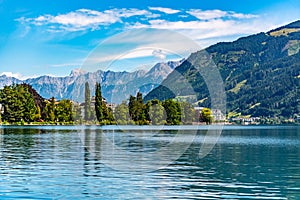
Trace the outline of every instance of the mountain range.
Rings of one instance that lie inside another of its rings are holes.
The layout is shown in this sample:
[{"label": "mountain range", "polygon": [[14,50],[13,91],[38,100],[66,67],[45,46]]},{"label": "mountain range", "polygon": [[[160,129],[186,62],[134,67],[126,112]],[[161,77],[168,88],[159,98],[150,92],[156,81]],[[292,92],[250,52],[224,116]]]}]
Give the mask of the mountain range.
[{"label": "mountain range", "polygon": [[[219,72],[221,76],[225,93],[227,98],[226,105],[228,116],[275,117],[292,117],[300,114],[300,110],[300,20],[265,33],[264,32],[241,38],[233,42],[222,42],[211,46],[201,51],[195,52],[180,65],[163,81],[161,85],[150,92],[144,99],[148,100],[156,98],[161,100],[172,98],[185,98],[197,106],[210,107],[211,103],[210,92],[204,79],[197,68],[191,64],[195,60],[205,60],[204,56],[209,55]],[[187,83],[192,86],[192,90],[188,90],[183,86]],[[189,97],[196,95],[194,99]]]},{"label": "mountain range", "polygon": [[26,83],[30,85],[43,97],[47,99],[54,97],[57,99],[70,99],[79,102],[83,102],[84,98],[85,82],[89,82],[91,93],[93,96],[95,89],[95,83],[100,81],[102,88],[102,93],[108,102],[116,103],[120,103],[124,100],[128,99],[130,95],[134,95],[139,91],[145,95],[160,84],[167,76],[170,73],[179,65],[184,61],[171,61],[166,63],[158,63],[148,71],[144,70],[140,70],[132,72],[125,72],[127,71],[120,72],[108,71],[84,72],[80,70],[73,70],[69,76],[63,77],[44,76],[22,80],[4,75],[0,76],[0,88],[2,88],[6,85]]},{"label": "mountain range", "polygon": [[[140,70],[133,72],[127,72],[99,71],[86,73],[76,70],[66,77],[56,77],[44,76],[28,79],[23,81],[12,77],[0,76],[0,88],[14,83],[28,83],[40,94],[45,98],[54,97],[58,99],[66,98],[80,102],[84,102],[84,85],[86,81],[90,83],[91,94],[95,93],[94,88],[96,81],[101,83],[103,96],[110,102],[117,103],[127,99],[129,95],[134,95],[139,91],[146,95],[144,100],[156,99],[163,100],[172,98],[183,99],[201,107],[211,107],[211,95],[212,89],[208,87],[207,81],[214,83],[216,80],[208,80],[203,77],[205,70],[203,61],[210,59],[220,75],[226,96],[226,106],[228,116],[269,117],[292,117],[300,114],[300,20],[270,31],[241,38],[233,42],[221,42],[194,53],[188,58],[179,62],[158,63],[148,71]],[[196,61],[200,68],[194,67]]]}]

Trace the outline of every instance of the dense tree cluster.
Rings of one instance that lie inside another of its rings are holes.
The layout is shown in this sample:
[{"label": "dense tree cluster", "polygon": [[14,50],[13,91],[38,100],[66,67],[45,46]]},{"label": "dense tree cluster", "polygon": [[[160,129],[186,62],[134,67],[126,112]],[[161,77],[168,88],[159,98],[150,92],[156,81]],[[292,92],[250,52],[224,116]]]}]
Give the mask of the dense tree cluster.
[{"label": "dense tree cluster", "polygon": [[144,103],[142,95],[139,91],[136,96],[130,96],[128,104],[125,101],[121,104],[116,107],[114,114],[117,124],[125,124],[148,125],[170,125],[191,124],[197,120],[196,113],[192,105],[186,102],[181,103],[174,100],[170,99],[163,101],[156,99],[150,100]]},{"label": "dense tree cluster", "polygon": [[116,107],[114,113],[114,117],[117,124],[122,125],[130,124],[134,124],[134,123],[130,118],[129,112],[129,108],[126,101],[124,101]]},{"label": "dense tree cluster", "polygon": [[146,117],[151,124],[154,125],[162,125],[167,123],[166,118],[166,113],[165,109],[163,105],[159,100],[155,99],[153,100],[149,100],[146,104],[145,106],[146,110]]},{"label": "dense tree cluster", "polygon": [[38,122],[62,122],[66,123],[73,122],[73,103],[69,100],[62,100],[58,102],[53,98],[49,101],[43,99],[30,85],[26,84],[20,84],[18,85],[5,86],[0,92],[0,103],[3,107],[2,113],[1,120],[10,123],[27,122],[25,123]]},{"label": "dense tree cluster", "polygon": [[[85,101],[83,105],[84,119],[83,117],[84,122],[89,124],[94,123],[97,121],[102,125],[106,125],[115,124],[115,120],[114,120],[112,108],[107,106],[107,102],[105,100],[102,96],[101,87],[100,83],[97,82],[95,86],[95,96],[91,98],[90,91],[89,83],[87,81],[85,84]],[[76,121],[78,122],[82,121],[81,112],[81,108],[75,105],[74,109]]]},{"label": "dense tree cluster", "polygon": [[139,92],[138,92],[136,97],[132,96],[130,96],[129,101],[129,106],[128,104],[129,110],[129,114],[132,120],[137,124],[142,125],[147,124],[146,117],[145,106],[143,101],[142,94]]},{"label": "dense tree cluster", "polygon": [[48,122],[54,122],[58,123],[61,122],[65,123],[68,122],[72,122],[74,121],[73,110],[73,105],[71,101],[69,100],[64,99],[58,102],[55,101],[54,97],[52,97],[49,102],[48,100],[46,106],[45,110],[46,116],[45,120]]},{"label": "dense tree cluster", "polygon": [[0,92],[0,103],[2,104],[3,108],[2,120],[4,121],[13,122],[22,122],[20,121],[28,122],[32,122],[39,119],[41,117],[40,112],[40,110],[35,104],[33,97],[26,87],[24,87],[21,85],[14,85],[10,86],[5,86]]},{"label": "dense tree cluster", "polygon": [[28,89],[28,90],[31,94],[38,109],[40,109],[42,119],[43,118],[45,118],[45,114],[44,110],[46,106],[46,102],[44,98],[34,89],[33,88],[31,85],[24,83],[22,83],[21,86]]}]

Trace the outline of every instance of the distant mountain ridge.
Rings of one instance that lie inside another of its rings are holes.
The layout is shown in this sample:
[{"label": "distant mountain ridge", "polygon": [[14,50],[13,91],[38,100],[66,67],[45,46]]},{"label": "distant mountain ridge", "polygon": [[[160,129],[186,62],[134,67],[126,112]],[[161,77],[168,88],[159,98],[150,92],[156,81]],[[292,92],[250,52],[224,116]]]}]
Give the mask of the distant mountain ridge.
[{"label": "distant mountain ridge", "polygon": [[92,96],[94,93],[96,81],[101,83],[103,96],[107,99],[108,102],[119,103],[123,100],[126,100],[130,95],[135,95],[139,91],[145,95],[160,84],[177,66],[184,61],[171,61],[166,63],[158,63],[148,71],[142,70],[131,72],[125,72],[103,71],[89,72],[87,73],[80,70],[73,70],[68,77],[58,77],[44,76],[22,80],[4,75],[0,76],[0,88],[2,88],[6,85],[26,83],[31,85],[42,97],[47,98],[55,97],[57,99],[61,99],[65,98],[80,102],[84,102],[84,85],[86,81],[89,82]]},{"label": "distant mountain ridge", "polygon": [[204,50],[211,56],[222,77],[227,97],[227,107],[229,116],[275,117],[292,117],[300,114],[300,20],[284,26],[270,31],[266,33],[261,33],[241,38],[233,42],[223,42],[213,45],[202,51],[194,53],[180,65],[162,82],[161,86],[157,87],[146,96],[145,100],[157,98],[161,100],[170,98],[187,97],[193,93],[182,88],[182,76],[191,85],[198,98],[192,102],[199,106],[210,107],[210,96],[207,87],[203,78],[191,64],[190,60],[196,58],[200,61]]}]

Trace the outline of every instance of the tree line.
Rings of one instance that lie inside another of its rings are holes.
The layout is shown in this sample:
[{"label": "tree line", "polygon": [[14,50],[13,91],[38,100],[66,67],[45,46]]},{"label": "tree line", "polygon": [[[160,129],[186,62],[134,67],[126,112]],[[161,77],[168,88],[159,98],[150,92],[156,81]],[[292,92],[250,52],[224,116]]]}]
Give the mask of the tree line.
[{"label": "tree line", "polygon": [[129,124],[136,125],[168,125],[191,124],[196,121],[202,121],[208,123],[212,123],[212,112],[208,109],[203,109],[201,113],[197,115],[195,110],[192,105],[186,102],[180,102],[170,99],[163,101],[155,99],[144,102],[142,94],[139,91],[136,96],[130,96],[129,99],[114,107],[109,106],[102,95],[100,83],[96,83],[95,96],[91,98],[91,93],[88,81],[85,84],[85,101],[82,106],[67,99],[56,101],[54,97],[47,100],[43,98],[28,84],[15,84],[10,86],[6,86],[0,90],[0,103],[2,107],[0,114],[0,122],[6,122],[11,124],[26,123],[63,124],[90,124],[97,123],[101,125],[109,125],[114,124],[125,125]]},{"label": "tree line", "polygon": [[145,104],[143,100],[142,95],[139,91],[136,96],[130,96],[128,104],[125,100],[119,105],[115,109],[114,115],[116,120],[117,124],[124,125],[130,124],[139,125],[172,125],[191,124],[194,122],[204,122],[208,124],[212,123],[213,119],[211,110],[207,108],[202,109],[201,114],[197,113],[193,106],[186,102],[179,102],[172,99],[161,101],[157,99],[148,100]]},{"label": "tree line", "polygon": [[14,84],[10,86],[4,86],[4,88],[0,90],[0,103],[2,106],[0,120],[2,122],[15,124],[16,123],[21,123],[44,122],[49,124],[54,123],[72,123],[74,115],[73,104],[70,100],[63,99],[58,102],[52,97],[50,100],[46,100],[41,97],[30,85],[26,84]]},{"label": "tree line", "polygon": [[84,115],[83,117],[85,122],[97,121],[102,125],[110,125],[115,124],[115,120],[114,120],[112,108],[108,107],[107,104],[102,96],[101,86],[100,83],[96,82],[95,89],[96,87],[95,94],[94,102],[91,102],[91,98],[89,84],[87,81],[85,84],[85,94],[84,111]]},{"label": "tree line", "polygon": [[200,114],[197,115],[196,111],[192,105],[186,102],[180,102],[170,99],[164,101],[160,101],[156,99],[150,100],[145,103],[143,99],[142,93],[137,92],[136,96],[130,96],[128,101],[124,101],[113,109],[107,106],[106,100],[102,97],[101,87],[100,83],[96,83],[95,97],[94,101],[94,106],[91,106],[91,102],[90,91],[88,82],[86,81],[85,86],[84,120],[87,121],[95,120],[95,115],[97,120],[100,124],[107,125],[111,124],[128,125],[170,125],[191,124],[198,121],[204,122],[208,124],[212,123],[213,119],[211,110],[207,108],[203,109]]}]

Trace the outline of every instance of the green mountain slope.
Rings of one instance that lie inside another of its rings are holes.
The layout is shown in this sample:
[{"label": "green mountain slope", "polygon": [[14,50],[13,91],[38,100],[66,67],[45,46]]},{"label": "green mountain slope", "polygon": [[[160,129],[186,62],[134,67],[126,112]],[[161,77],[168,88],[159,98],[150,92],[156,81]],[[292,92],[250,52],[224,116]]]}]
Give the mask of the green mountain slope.
[{"label": "green mountain slope", "polygon": [[[200,106],[209,107],[211,104],[209,90],[199,69],[192,64],[194,59],[201,60],[205,60],[204,56],[207,52],[217,67],[222,77],[227,98],[227,112],[238,113],[242,115],[250,115],[254,117],[274,117],[278,116],[289,117],[300,113],[300,20],[285,26],[266,33],[261,33],[239,39],[233,42],[219,43],[199,52],[194,53],[183,63],[179,66],[164,80],[160,86],[149,93],[144,99],[147,100],[157,98],[161,100],[165,99],[192,95],[196,93],[196,99],[188,99]],[[191,89],[185,89],[187,84],[193,87]],[[215,80],[208,80],[213,82]]]}]

